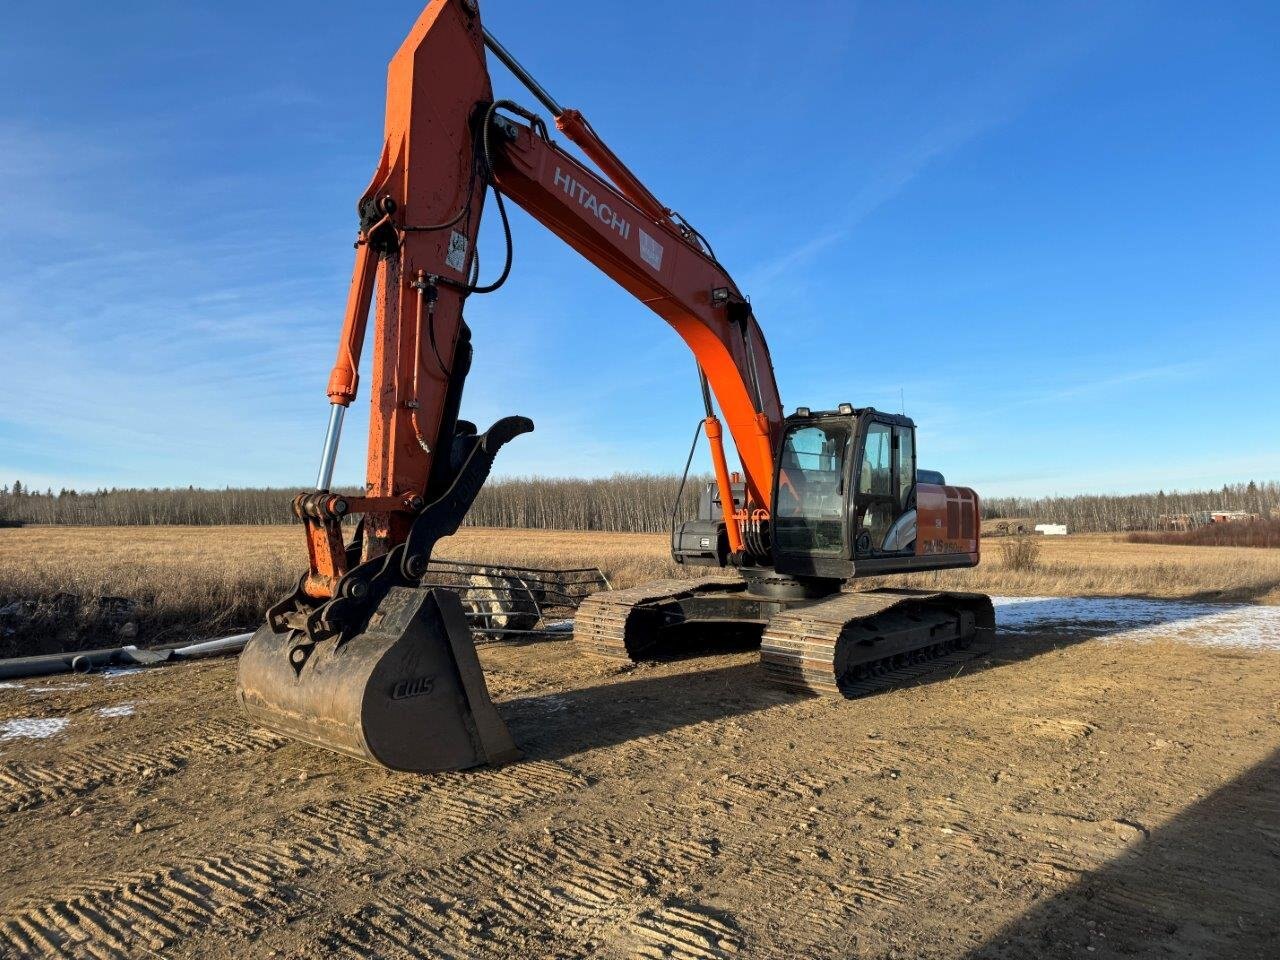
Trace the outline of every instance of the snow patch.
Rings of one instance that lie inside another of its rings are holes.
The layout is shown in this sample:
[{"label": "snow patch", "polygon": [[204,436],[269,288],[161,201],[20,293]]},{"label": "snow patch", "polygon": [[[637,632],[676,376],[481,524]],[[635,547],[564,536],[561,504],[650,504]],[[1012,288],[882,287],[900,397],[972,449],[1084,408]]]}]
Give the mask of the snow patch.
[{"label": "snow patch", "polygon": [[33,739],[43,739],[57,734],[66,728],[69,723],[69,718],[63,717],[55,718],[17,718],[0,721],[0,741],[22,738]]},{"label": "snow patch", "polygon": [[24,686],[20,683],[6,682],[0,682],[0,689],[20,689]]},{"label": "snow patch", "polygon": [[134,714],[135,710],[134,705],[130,703],[98,708],[96,712],[100,717],[126,717]]},{"label": "snow patch", "polygon": [[128,667],[107,667],[100,671],[99,676],[110,679],[132,675],[144,672],[146,668],[134,666]]},{"label": "snow patch", "polygon": [[1027,633],[1049,626],[1098,634],[1112,641],[1140,642],[1161,639],[1201,645],[1258,649],[1280,649],[1280,607],[1200,603],[1126,598],[1088,597],[992,597],[998,629],[1012,633]]}]

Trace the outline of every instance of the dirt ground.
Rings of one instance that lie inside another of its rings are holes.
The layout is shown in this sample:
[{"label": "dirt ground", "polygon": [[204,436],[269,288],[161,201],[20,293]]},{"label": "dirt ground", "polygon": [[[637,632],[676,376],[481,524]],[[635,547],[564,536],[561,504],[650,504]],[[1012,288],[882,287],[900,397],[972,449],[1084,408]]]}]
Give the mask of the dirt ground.
[{"label": "dirt ground", "polygon": [[0,739],[0,956],[141,957],[865,957],[869,958],[1276,957],[1280,914],[1280,653],[1154,641],[1136,643],[1043,629],[1003,634],[986,655],[914,686],[854,701],[813,699],[767,688],[749,650],[618,669],[578,655],[566,639],[481,649],[490,688],[527,759],[505,768],[430,777],[395,775],[249,728],[233,704],[234,662],[222,661],[105,677],[29,680],[0,690],[0,721],[68,722],[47,739]]}]

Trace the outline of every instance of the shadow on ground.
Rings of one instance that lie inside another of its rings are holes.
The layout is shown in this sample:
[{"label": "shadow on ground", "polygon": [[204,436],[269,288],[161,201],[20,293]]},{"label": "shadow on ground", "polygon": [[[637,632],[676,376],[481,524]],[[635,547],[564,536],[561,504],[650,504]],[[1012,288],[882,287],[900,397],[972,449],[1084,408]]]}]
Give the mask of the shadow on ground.
[{"label": "shadow on ground", "polygon": [[[816,699],[811,695],[773,687],[766,682],[756,660],[709,669],[697,667],[707,661],[686,660],[687,652],[677,660],[691,664],[688,671],[648,674],[652,667],[642,665],[623,678],[594,686],[503,701],[497,705],[516,740],[531,758],[555,759],[665,733],[696,724],[749,714],[773,707]],[[953,663],[910,681],[906,686],[923,686],[1010,665],[1090,639],[1080,635],[1045,635],[1004,635],[975,649],[975,657],[960,664]],[[739,654],[750,646],[738,646]]]},{"label": "shadow on ground", "polygon": [[1070,889],[1035,907],[969,955],[969,960],[1011,960],[1029,957],[1044,958],[1170,957],[1201,960],[1237,960],[1280,957],[1280,755],[1280,750],[1245,774],[1185,810],[1168,824],[1149,834],[1128,854],[1083,877]]},{"label": "shadow on ground", "polygon": [[1280,581],[1268,581],[1257,583],[1231,586],[1220,589],[1203,591],[1184,597],[1185,601],[1195,603],[1254,604],[1265,601],[1280,589]]}]

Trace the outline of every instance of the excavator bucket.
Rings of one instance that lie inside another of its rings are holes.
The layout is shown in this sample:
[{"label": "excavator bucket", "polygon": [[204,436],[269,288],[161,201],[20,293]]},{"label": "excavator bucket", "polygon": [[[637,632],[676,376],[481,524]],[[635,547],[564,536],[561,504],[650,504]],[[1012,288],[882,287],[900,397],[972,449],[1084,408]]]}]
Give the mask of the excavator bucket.
[{"label": "excavator bucket", "polygon": [[391,588],[372,613],[364,630],[346,640],[334,638],[319,641],[297,669],[291,656],[294,633],[275,633],[269,624],[259,629],[240,657],[237,697],[252,720],[270,730],[399,771],[438,772],[513,761],[520,756],[504,723],[490,699],[460,599],[450,590],[398,586]]}]

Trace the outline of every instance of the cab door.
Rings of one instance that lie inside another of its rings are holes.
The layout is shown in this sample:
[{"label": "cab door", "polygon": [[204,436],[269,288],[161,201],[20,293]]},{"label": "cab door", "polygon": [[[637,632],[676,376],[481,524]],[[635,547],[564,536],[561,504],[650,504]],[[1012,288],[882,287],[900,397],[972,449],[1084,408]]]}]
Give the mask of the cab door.
[{"label": "cab door", "polygon": [[906,552],[902,544],[886,545],[886,538],[898,520],[910,509],[915,480],[914,429],[912,425],[873,417],[866,421],[860,437],[859,456],[855,462],[857,471],[852,522],[854,557],[869,557],[889,553]]}]

